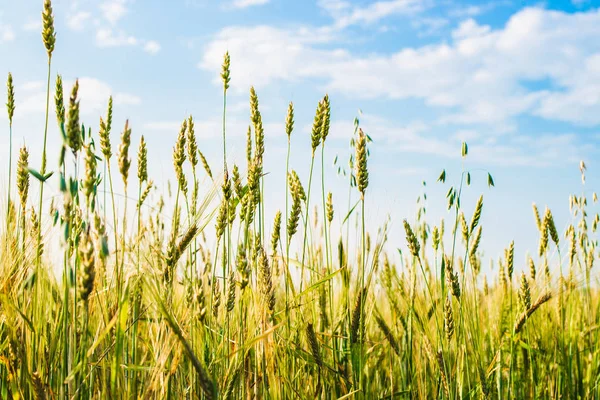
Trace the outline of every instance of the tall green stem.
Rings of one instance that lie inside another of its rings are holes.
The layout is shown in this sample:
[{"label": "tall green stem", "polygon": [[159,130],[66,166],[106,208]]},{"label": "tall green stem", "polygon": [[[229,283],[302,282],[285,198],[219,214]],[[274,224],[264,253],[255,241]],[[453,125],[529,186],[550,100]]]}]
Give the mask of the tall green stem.
[{"label": "tall green stem", "polygon": [[311,164],[309,178],[308,189],[306,201],[306,209],[304,221],[304,235],[303,248],[301,262],[301,271],[302,271],[300,279],[300,294],[302,291],[304,278],[305,260],[305,255],[307,243],[308,235],[308,228],[309,214],[310,198],[312,181],[314,162],[314,151],[313,151],[311,160]]}]

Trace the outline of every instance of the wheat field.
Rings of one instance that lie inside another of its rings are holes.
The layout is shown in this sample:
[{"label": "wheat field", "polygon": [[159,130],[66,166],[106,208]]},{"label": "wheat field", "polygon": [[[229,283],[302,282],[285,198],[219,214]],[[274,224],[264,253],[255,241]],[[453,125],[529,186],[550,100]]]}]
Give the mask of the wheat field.
[{"label": "wheat field", "polygon": [[[56,38],[51,0],[44,0],[42,40],[48,55],[46,122],[41,160],[30,160],[28,148],[12,149],[16,95],[12,75],[8,76],[6,106],[11,147],[6,162],[8,186],[0,240],[0,398],[5,399],[443,399],[600,399],[600,300],[596,262],[598,215],[587,215],[588,199],[583,195],[569,198],[574,222],[563,232],[557,230],[551,210],[533,207],[533,219],[539,231],[539,245],[521,269],[511,242],[490,271],[481,251],[483,195],[470,211],[460,206],[464,193],[495,185],[491,174],[464,170],[460,176],[439,175],[438,184],[447,186],[448,218],[434,225],[427,221],[422,206],[414,219],[404,220],[407,247],[388,242],[388,225],[372,233],[365,222],[365,200],[369,195],[369,137],[356,119],[346,185],[357,201],[346,209],[334,209],[333,197],[348,195],[329,192],[324,177],[324,150],[330,127],[331,104],[326,94],[316,107],[310,138],[294,135],[294,106],[290,102],[284,126],[288,141],[284,206],[271,221],[265,220],[264,158],[268,157],[258,95],[250,88],[250,116],[245,159],[233,163],[227,158],[226,101],[230,78],[230,54],[224,55],[221,77],[223,93],[222,164],[210,165],[198,146],[193,115],[183,120],[172,152],[175,179],[168,193],[159,193],[148,172],[149,154],[143,135],[139,144],[131,143],[132,128],[112,126],[112,97],[98,126],[84,125],[79,116],[78,83],[67,89],[51,64]],[[294,141],[310,140],[309,176],[301,177],[289,163]],[[58,167],[47,162],[48,124],[58,124],[62,146]],[[48,208],[44,195],[44,185],[52,179],[61,189]],[[119,195],[136,199],[117,208]],[[331,228],[335,220],[343,227],[341,236]],[[468,145],[463,142],[460,156],[469,157]],[[119,143],[111,143],[111,131],[121,135]],[[39,198],[30,198],[30,186],[39,191]],[[581,162],[581,175],[585,179],[586,165]]]}]

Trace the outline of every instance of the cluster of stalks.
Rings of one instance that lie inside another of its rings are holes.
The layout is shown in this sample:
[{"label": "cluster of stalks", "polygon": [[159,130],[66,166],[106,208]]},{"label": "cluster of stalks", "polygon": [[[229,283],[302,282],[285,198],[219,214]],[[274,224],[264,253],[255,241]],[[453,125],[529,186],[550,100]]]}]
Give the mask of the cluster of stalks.
[{"label": "cluster of stalks", "polygon": [[[419,198],[416,218],[403,221],[407,245],[387,244],[388,224],[371,236],[366,223],[369,178],[368,163],[370,138],[355,121],[348,175],[348,208],[338,213],[325,181],[325,144],[330,130],[331,106],[328,95],[319,100],[311,131],[311,149],[307,180],[290,165],[294,127],[294,106],[290,102],[285,120],[287,146],[285,210],[276,212],[274,222],[265,221],[265,137],[257,90],[250,88],[250,115],[245,166],[227,158],[226,100],[231,81],[229,53],[225,55],[221,74],[223,87],[223,173],[214,173],[198,145],[193,115],[183,119],[172,153],[177,186],[170,211],[148,175],[148,147],[142,135],[135,158],[131,149],[134,124],[125,123],[113,155],[113,103],[110,99],[96,133],[80,121],[77,80],[65,100],[61,75],[56,75],[54,105],[62,146],[56,165],[48,164],[46,149],[50,104],[51,62],[56,38],[51,0],[44,0],[42,39],[48,55],[48,79],[41,165],[37,170],[25,145],[19,151],[14,185],[19,198],[12,196],[12,144],[15,103],[13,76],[9,73],[7,85],[9,127],[8,192],[0,255],[0,399],[92,398],[243,399],[274,398],[366,399],[379,398],[595,398],[600,396],[599,295],[593,273],[600,216],[589,217],[586,192],[571,197],[572,224],[560,232],[549,209],[541,215],[534,204],[534,217],[540,233],[539,249],[520,264],[515,258],[515,242],[510,243],[504,254],[487,272],[482,269],[482,195],[470,213],[460,203],[471,184],[471,172],[466,167],[446,195],[451,229],[448,233],[443,220],[433,227],[426,220],[426,194]],[[311,220],[314,170],[321,152],[321,202]],[[59,182],[60,194],[47,206],[43,186],[51,177]],[[28,193],[34,184],[40,190],[37,205]],[[136,191],[135,203],[115,200]],[[123,193],[116,193],[113,178],[122,180]],[[437,181],[446,185],[447,175],[444,170]],[[463,160],[469,156],[466,142],[462,147]],[[51,251],[59,240],[61,255]],[[488,187],[495,185],[490,174],[486,175]],[[135,164],[138,176],[129,175]]]}]

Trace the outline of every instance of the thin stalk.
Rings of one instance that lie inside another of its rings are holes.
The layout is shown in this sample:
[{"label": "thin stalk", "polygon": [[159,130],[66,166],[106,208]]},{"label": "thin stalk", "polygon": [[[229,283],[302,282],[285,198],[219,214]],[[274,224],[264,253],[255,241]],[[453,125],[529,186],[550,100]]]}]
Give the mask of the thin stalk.
[{"label": "thin stalk", "polygon": [[308,234],[307,230],[309,218],[309,211],[312,180],[314,164],[314,151],[313,151],[311,160],[311,164],[309,178],[308,189],[306,201],[306,209],[304,223],[304,238],[302,256],[301,261],[301,266],[300,289],[300,294],[302,291],[304,278],[304,274],[305,264],[304,265],[307,242]]}]

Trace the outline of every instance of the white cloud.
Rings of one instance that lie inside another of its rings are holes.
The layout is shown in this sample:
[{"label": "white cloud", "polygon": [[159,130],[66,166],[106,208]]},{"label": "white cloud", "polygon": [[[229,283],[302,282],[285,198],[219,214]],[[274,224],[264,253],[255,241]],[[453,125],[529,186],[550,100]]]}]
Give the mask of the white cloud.
[{"label": "white cloud", "polygon": [[122,31],[120,31],[115,35],[112,29],[102,28],[97,31],[96,36],[96,44],[100,47],[108,47],[131,46],[138,44],[138,40],[133,36],[128,35]]},{"label": "white cloud", "polygon": [[42,25],[41,20],[32,18],[27,20],[27,21],[23,26],[23,30],[30,32],[33,31],[41,31],[41,29]]},{"label": "white cloud", "polygon": [[149,42],[148,40],[144,46],[144,51],[145,51],[150,54],[154,55],[158,53],[160,51],[161,47],[159,43],[155,41],[150,40]]},{"label": "white cloud", "polygon": [[[222,133],[222,121],[220,117],[213,117],[206,119],[198,119],[194,121],[195,126],[195,130],[203,139],[210,138],[220,137]],[[176,134],[180,129],[182,121],[166,120],[156,120],[144,124],[143,129],[147,131],[153,131],[166,133],[171,132]],[[248,127],[248,123],[247,119],[242,119],[228,118],[227,123],[227,133],[228,137],[245,137]],[[270,138],[283,135],[285,131],[285,127],[283,123],[264,123],[265,137]],[[244,149],[246,142],[245,141],[233,141],[231,145],[240,149]]]},{"label": "white cloud", "polygon": [[0,43],[9,42],[14,40],[15,38],[15,34],[11,26],[9,25],[2,25],[0,22]]},{"label": "white cloud", "polygon": [[232,7],[237,9],[241,9],[253,6],[257,6],[269,4],[270,0],[234,0],[232,3]]},{"label": "white cloud", "polygon": [[459,27],[452,32],[453,39],[457,40],[465,38],[474,37],[484,36],[490,32],[490,27],[486,25],[482,26],[477,24],[477,22],[473,19],[469,19],[460,23]]},{"label": "white cloud", "polygon": [[120,19],[124,17],[127,12],[126,4],[127,0],[106,0],[99,6],[103,14],[104,18],[112,24],[116,24]]},{"label": "white cloud", "polygon": [[[80,112],[83,117],[94,117],[103,112],[106,108],[109,97],[112,95],[115,105],[137,105],[141,103],[141,99],[137,96],[126,92],[115,92],[109,84],[98,79],[87,77],[83,77],[79,79],[79,86],[78,97],[80,100]],[[16,97],[16,104],[15,117],[20,118],[26,118],[32,115],[43,113],[45,109],[46,99],[45,83],[40,81],[33,81],[23,84],[22,88],[24,93],[23,97]],[[75,80],[64,81],[65,99],[70,93]],[[51,93],[52,98],[55,93]]]},{"label": "white cloud", "polygon": [[[333,38],[319,35],[327,30],[318,29],[281,29],[265,26],[224,28],[206,47],[200,66],[213,72],[217,81],[224,52],[228,49],[232,57],[232,87],[243,92],[251,85],[262,86],[280,80],[296,82],[313,79],[324,84],[323,90],[340,93],[357,98],[421,99],[426,106],[435,108],[445,113],[441,121],[460,124],[487,123],[509,131],[512,117],[527,114],[578,123],[592,124],[600,123],[600,28],[600,10],[572,14],[535,8],[526,8],[513,15],[503,28],[495,29],[468,19],[453,32],[453,40],[412,48],[402,48],[390,54],[355,55],[344,49],[320,46]],[[362,21],[371,20],[366,15],[383,15],[373,3],[368,13],[357,13],[356,9],[347,15],[362,15]],[[547,82],[540,88],[530,87],[527,82]]]},{"label": "white cloud", "polygon": [[75,13],[68,16],[67,19],[67,26],[71,29],[76,31],[80,31],[84,29],[85,23],[91,16],[91,13],[83,11],[80,11]]},{"label": "white cloud", "polygon": [[342,28],[356,24],[372,24],[386,17],[393,15],[412,15],[421,11],[427,7],[427,0],[400,0],[378,1],[363,7],[357,6],[351,6],[347,1],[333,0],[321,0],[318,4],[334,18],[336,28]]}]

